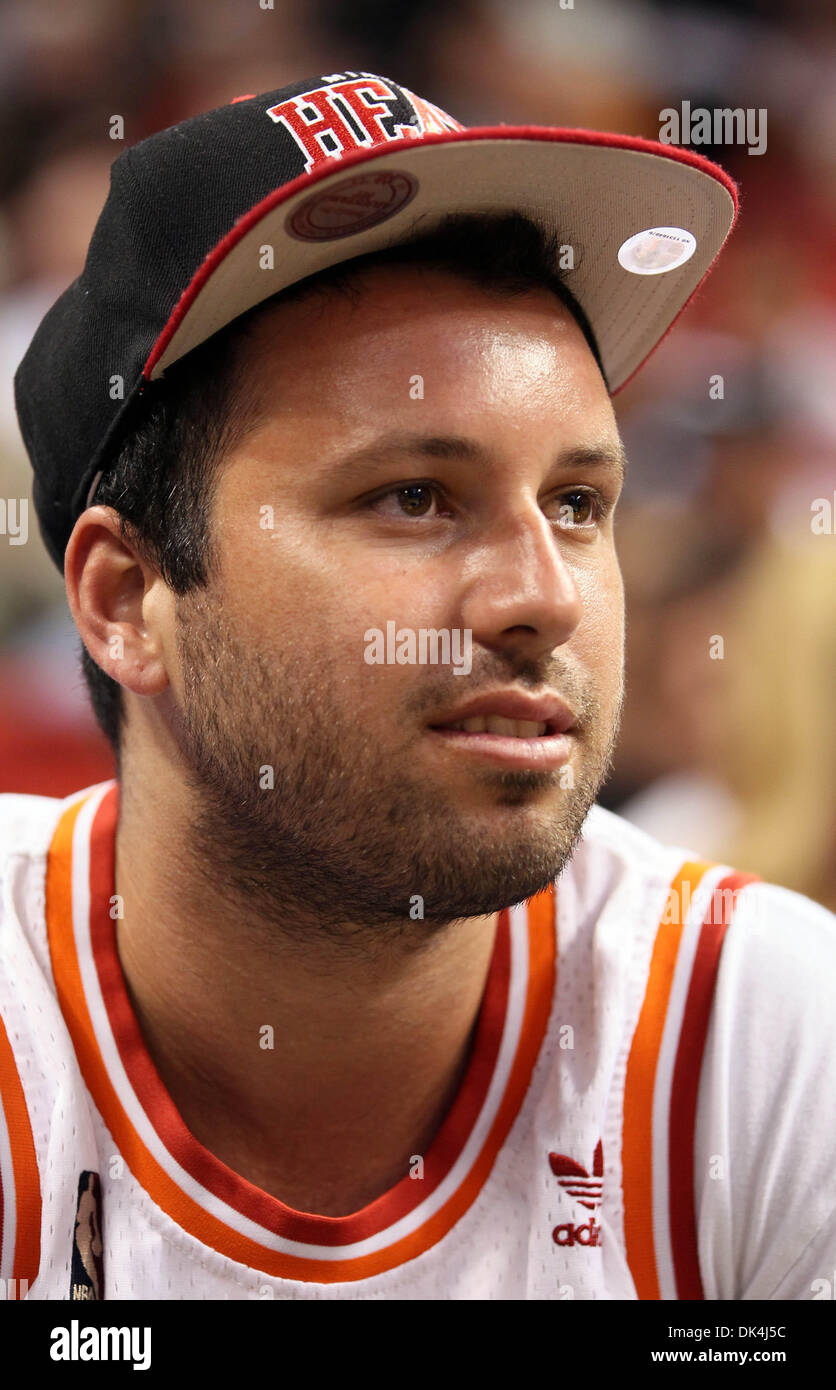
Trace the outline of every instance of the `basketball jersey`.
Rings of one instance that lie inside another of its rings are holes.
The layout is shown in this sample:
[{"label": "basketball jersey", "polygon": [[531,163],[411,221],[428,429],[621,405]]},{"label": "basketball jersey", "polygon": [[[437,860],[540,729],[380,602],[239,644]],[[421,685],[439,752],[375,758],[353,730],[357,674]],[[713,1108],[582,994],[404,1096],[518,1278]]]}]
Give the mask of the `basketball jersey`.
[{"label": "basketball jersey", "polygon": [[836,1117],[834,1113],[836,918],[800,895],[661,844],[597,805],[589,811],[577,849],[556,882],[525,903],[501,913],[471,1054],[459,1091],[431,1145],[395,1186],[358,1212],[336,1218],[295,1211],[232,1171],[188,1132],[150,1059],[129,1000],[115,941],[121,906],[113,885],[119,785],[109,781],[64,799],[0,796],[0,1279],[4,1296],[38,1299],[809,1299],[836,1277]]}]

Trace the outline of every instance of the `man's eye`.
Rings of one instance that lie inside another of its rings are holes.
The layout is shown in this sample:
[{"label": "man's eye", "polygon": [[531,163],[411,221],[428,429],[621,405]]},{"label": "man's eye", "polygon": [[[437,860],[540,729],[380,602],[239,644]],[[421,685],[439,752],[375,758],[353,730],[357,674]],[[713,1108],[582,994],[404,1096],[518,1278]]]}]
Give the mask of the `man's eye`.
[{"label": "man's eye", "polygon": [[[427,516],[433,499],[438,501],[439,493],[436,485],[417,482],[407,484],[394,488],[372,500],[369,504],[373,509],[388,517],[407,517],[422,518]],[[384,510],[383,503],[389,504]]]},{"label": "man's eye", "polygon": [[601,521],[606,511],[606,505],[603,497],[592,489],[574,489],[559,496],[558,501],[557,523],[563,529],[570,530],[577,529],[590,529]]},{"label": "man's eye", "polygon": [[[391,519],[435,519],[445,513],[441,510],[442,494],[437,484],[418,481],[400,485],[371,499],[367,505],[377,513]],[[591,531],[600,523],[607,511],[607,505],[603,496],[593,489],[578,488],[560,494],[556,500],[557,510],[555,520],[561,529]]]}]

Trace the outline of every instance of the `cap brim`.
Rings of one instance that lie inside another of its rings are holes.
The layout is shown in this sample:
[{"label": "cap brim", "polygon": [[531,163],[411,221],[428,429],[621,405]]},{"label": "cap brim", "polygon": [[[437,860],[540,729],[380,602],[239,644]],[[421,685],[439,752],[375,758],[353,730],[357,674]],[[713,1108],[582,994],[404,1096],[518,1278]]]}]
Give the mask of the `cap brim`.
[{"label": "cap brim", "polygon": [[[143,377],[152,379],[244,312],[281,290],[336,263],[392,245],[433,228],[446,214],[520,211],[558,237],[572,255],[564,257],[566,284],[583,308],[596,339],[611,392],[623,387],[662,339],[707,274],[737,219],[736,184],[722,169],[690,151],[622,135],[551,128],[502,126],[450,132],[358,151],[279,188],[242,217],[206,259],[185,290],[144,366]],[[657,228],[683,229],[696,243],[688,259],[663,273],[635,273],[620,263],[619,252],[630,237]]]}]

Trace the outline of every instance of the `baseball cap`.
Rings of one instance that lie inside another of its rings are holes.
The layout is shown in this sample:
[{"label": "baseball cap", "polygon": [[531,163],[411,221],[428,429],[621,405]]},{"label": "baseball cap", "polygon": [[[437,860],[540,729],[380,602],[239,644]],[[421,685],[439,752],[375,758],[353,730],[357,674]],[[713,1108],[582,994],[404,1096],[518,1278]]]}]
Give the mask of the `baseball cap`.
[{"label": "baseball cap", "polygon": [[60,570],[72,527],[168,368],[229,323],[271,295],[333,265],[427,233],[449,214],[521,212],[558,237],[564,281],[583,310],[594,335],[611,393],[623,387],[663,337],[710,270],[737,217],[737,186],[721,168],[691,151],[621,134],[534,126],[469,127],[388,77],[349,71],[307,79],[262,95],[249,94],[161,131],[127,149],[112,164],[109,194],[95,228],[83,271],[45,315],[15,375],[15,408],[34,472],[33,497],[43,539]]}]

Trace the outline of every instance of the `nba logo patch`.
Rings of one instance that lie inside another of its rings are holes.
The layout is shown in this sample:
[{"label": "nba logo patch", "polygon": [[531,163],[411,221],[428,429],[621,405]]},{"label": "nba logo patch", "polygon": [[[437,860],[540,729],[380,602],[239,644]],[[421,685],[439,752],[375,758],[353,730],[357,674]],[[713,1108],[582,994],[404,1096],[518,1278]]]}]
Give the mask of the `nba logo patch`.
[{"label": "nba logo patch", "polygon": [[98,1173],[86,1170],[81,1173],[79,1180],[72,1257],[70,1301],[103,1300],[103,1252],[101,1210],[101,1181]]}]

